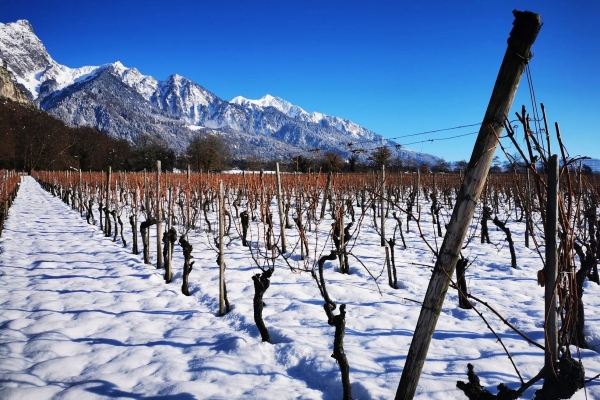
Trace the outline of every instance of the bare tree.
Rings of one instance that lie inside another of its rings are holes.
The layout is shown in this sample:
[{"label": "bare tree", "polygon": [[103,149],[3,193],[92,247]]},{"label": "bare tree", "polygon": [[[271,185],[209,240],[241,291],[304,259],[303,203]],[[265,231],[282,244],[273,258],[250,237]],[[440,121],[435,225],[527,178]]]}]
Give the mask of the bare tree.
[{"label": "bare tree", "polygon": [[202,170],[206,171],[215,170],[221,170],[226,168],[231,157],[231,152],[229,148],[221,137],[217,135],[206,134],[204,135],[199,135],[193,138],[186,150],[185,153],[192,168],[198,171]]}]

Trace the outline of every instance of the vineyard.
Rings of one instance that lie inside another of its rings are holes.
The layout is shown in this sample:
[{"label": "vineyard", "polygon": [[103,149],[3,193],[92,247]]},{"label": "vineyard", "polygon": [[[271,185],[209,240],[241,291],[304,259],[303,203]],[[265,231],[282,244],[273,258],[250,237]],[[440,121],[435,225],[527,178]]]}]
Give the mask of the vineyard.
[{"label": "vineyard", "polygon": [[[391,398],[395,390],[422,303],[464,178],[462,174],[389,173],[384,170],[367,174],[161,173],[159,164],[153,173],[95,172],[32,172],[32,176],[50,195],[62,200],[69,209],[61,210],[101,233],[104,251],[133,253],[172,290],[194,299],[188,307],[205,307],[210,314],[204,318],[224,320],[223,332],[233,331],[215,349],[234,358],[221,367],[225,376],[241,374],[241,382],[218,393],[225,398],[245,397],[278,398],[278,370],[294,380],[289,398]],[[523,389],[544,365],[544,285],[546,198],[547,174],[518,172],[489,176],[459,256],[455,276],[449,276],[450,288],[427,358],[417,396],[424,398],[465,398],[456,383],[467,379],[467,364],[473,364],[483,386],[491,390],[502,382],[532,398],[537,379]],[[600,179],[564,167],[560,182],[560,221],[559,278],[551,291],[558,299],[558,346],[563,357],[583,361],[586,380],[600,372],[600,332],[597,327],[599,233],[597,217]],[[3,199],[13,199],[20,176],[4,173]],[[160,337],[178,331],[177,338],[203,336],[202,329],[184,334],[185,324],[177,320],[177,328],[155,333]],[[227,381],[207,372],[204,364],[195,380],[223,384]],[[591,380],[576,396],[600,396],[596,381]],[[94,239],[80,237],[80,248],[95,248]],[[271,382],[247,378],[249,372],[271,376]],[[465,393],[473,389],[473,382],[459,385]],[[24,182],[30,188],[36,184],[28,177]]]}]

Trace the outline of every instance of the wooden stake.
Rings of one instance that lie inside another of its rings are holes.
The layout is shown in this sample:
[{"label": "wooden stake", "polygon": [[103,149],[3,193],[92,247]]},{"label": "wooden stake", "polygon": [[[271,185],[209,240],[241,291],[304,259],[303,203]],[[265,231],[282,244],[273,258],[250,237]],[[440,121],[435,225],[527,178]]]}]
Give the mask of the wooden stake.
[{"label": "wooden stake", "polygon": [[157,227],[157,269],[161,269],[163,264],[162,259],[162,218],[161,195],[160,181],[161,167],[161,161],[157,159],[156,185],[157,217],[156,215]]},{"label": "wooden stake", "polygon": [[286,246],[285,225],[285,214],[283,205],[282,192],[281,180],[280,173],[279,164],[277,161],[276,166],[277,193],[280,222],[280,230],[281,246],[281,250],[282,254],[285,254],[287,250]]},{"label": "wooden stake", "polygon": [[326,186],[324,193],[324,196],[321,210],[320,217],[321,221],[324,218],[327,200],[330,189],[332,172],[330,171],[328,175]]},{"label": "wooden stake", "polygon": [[338,255],[340,266],[340,273],[347,273],[350,271],[346,271],[345,258],[346,257],[345,252],[345,245],[346,247],[345,240],[344,223],[345,205],[343,195],[341,198],[339,210],[339,219],[338,223],[339,229],[340,251]]},{"label": "wooden stake", "polygon": [[424,300],[396,394],[395,400],[408,400],[413,399],[445,296],[458,259],[460,250],[474,214],[475,208],[482,191],[506,117],[509,113],[519,82],[532,46],[541,27],[540,15],[529,12],[514,11],[514,26],[508,40],[509,45],[504,57],[489,104],[484,117],[456,202],[434,269]]},{"label": "wooden stake", "polygon": [[382,173],[381,187],[380,208],[381,215],[380,217],[381,235],[381,239],[380,244],[382,247],[386,247],[385,234],[385,217],[384,208],[385,186],[385,165],[382,165],[381,169]]},{"label": "wooden stake", "polygon": [[[106,194],[105,206],[107,209],[109,208],[110,198],[111,182],[112,168],[113,167],[109,166],[107,171],[107,175]],[[110,236],[109,231],[109,219],[107,216],[105,219],[105,235],[106,237]]]},{"label": "wooden stake", "polygon": [[82,185],[82,173],[81,169],[79,169],[79,173],[78,192],[78,207],[81,217],[83,214],[83,205],[82,200],[83,202]]},{"label": "wooden stake", "polygon": [[526,220],[525,221],[526,225],[525,234],[525,246],[529,249],[530,219],[530,214],[532,213],[531,202],[531,196],[530,179],[529,170],[527,167],[526,172],[526,178],[525,199],[525,205],[526,209],[525,216]]},{"label": "wooden stake", "polygon": [[[187,230],[191,229],[191,215],[190,198],[191,194],[190,179],[191,172],[189,163],[187,166],[187,182],[188,186],[186,192],[186,210],[187,218],[186,216],[187,224]],[[187,231],[186,233],[186,241],[187,239]]]},{"label": "wooden stake", "polygon": [[224,224],[225,220],[224,215],[224,191],[223,182],[221,179],[219,182],[219,211],[218,215],[219,221],[219,265],[220,269],[219,276],[219,315],[221,316],[225,315],[225,305],[224,296],[225,292],[224,283],[224,273],[225,269],[224,258]]},{"label": "wooden stake", "polygon": [[[166,271],[165,272],[165,281],[168,283],[172,281],[172,260],[173,248],[172,243],[169,239],[165,244],[167,247],[167,261],[165,264]],[[170,236],[170,231],[172,227],[173,198],[172,193],[172,189],[170,186],[168,189],[168,199],[167,222],[167,231]]]},{"label": "wooden stake", "polygon": [[545,253],[546,257],[545,276],[545,362],[544,370],[545,372],[545,379],[554,379],[555,375],[555,366],[557,359],[558,328],[557,315],[557,296],[555,292],[555,288],[558,268],[557,245],[558,223],[558,201],[559,177],[558,155],[551,155],[548,165],[548,181],[546,205],[547,209],[547,223],[545,229]]}]

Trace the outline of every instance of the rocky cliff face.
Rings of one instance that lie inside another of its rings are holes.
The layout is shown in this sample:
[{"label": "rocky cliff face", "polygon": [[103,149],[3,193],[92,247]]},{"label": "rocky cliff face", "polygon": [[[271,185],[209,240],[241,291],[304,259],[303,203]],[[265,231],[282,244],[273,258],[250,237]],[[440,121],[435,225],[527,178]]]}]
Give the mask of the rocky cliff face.
[{"label": "rocky cliff face", "polygon": [[0,66],[0,97],[8,98],[14,101],[25,104],[30,102],[28,98],[22,90],[16,85],[14,81],[11,73],[7,70],[5,66]]}]

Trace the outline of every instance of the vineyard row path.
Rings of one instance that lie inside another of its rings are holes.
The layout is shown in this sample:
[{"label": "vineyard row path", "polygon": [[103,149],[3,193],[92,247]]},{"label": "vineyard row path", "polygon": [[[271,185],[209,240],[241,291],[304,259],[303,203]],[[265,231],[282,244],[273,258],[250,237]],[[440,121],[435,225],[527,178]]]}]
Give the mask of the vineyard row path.
[{"label": "vineyard row path", "polygon": [[[311,392],[304,382],[289,376],[275,360],[256,360],[270,351],[251,351],[254,346],[272,347],[233,329],[231,320],[219,318],[196,298],[183,296],[175,285],[164,285],[160,273],[103,235],[95,226],[88,225],[57,198],[44,191],[32,178],[26,177],[11,211],[0,244],[0,399],[95,398],[102,397],[145,398],[150,395],[181,399],[196,398],[198,393],[210,398],[262,397],[261,388],[285,397],[284,393]],[[238,347],[246,341],[257,342],[245,352]],[[314,390],[311,397],[318,398],[323,394]]]}]

